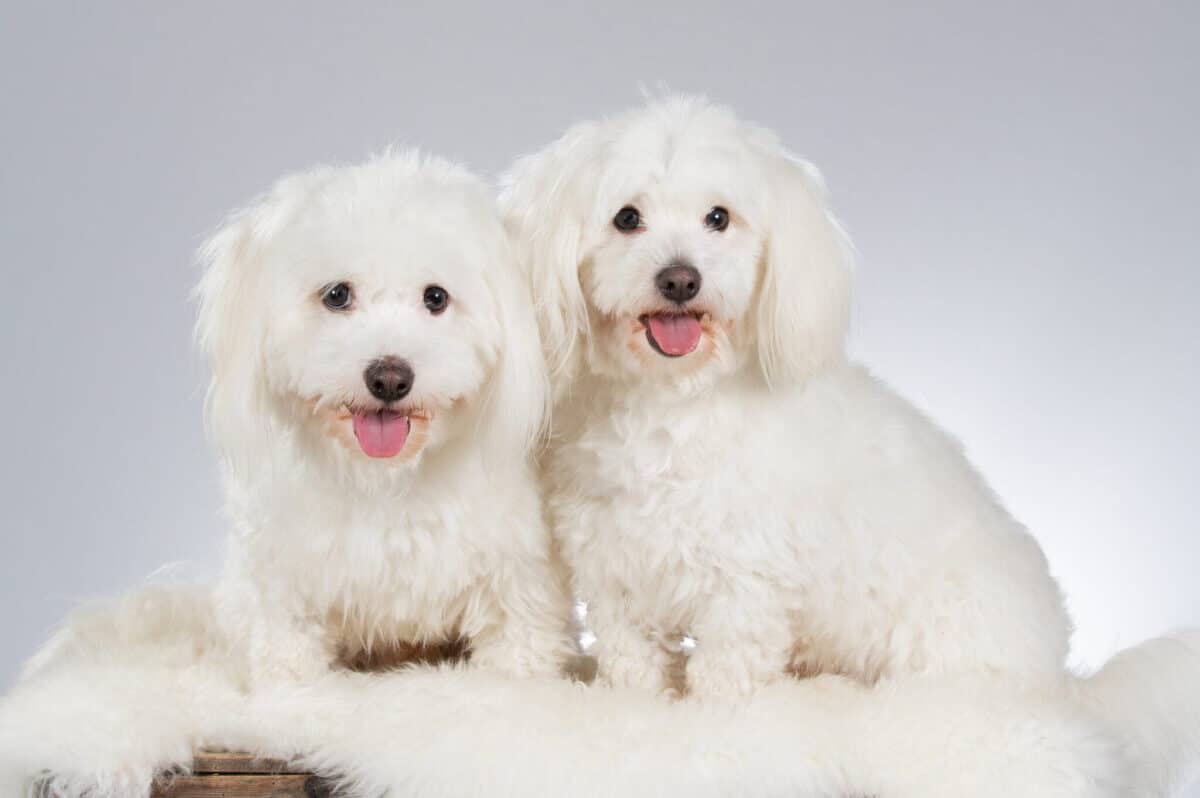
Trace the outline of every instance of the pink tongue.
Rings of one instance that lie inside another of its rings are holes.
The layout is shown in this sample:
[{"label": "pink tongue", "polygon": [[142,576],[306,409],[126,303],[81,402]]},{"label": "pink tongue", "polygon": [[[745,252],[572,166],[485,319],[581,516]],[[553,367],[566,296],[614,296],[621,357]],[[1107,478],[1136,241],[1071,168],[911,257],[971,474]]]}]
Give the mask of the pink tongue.
[{"label": "pink tongue", "polygon": [[386,458],[396,455],[404,446],[410,430],[409,417],[390,411],[383,410],[374,412],[360,411],[355,413],[353,421],[354,433],[364,453],[371,457]]},{"label": "pink tongue", "polygon": [[697,347],[701,334],[701,326],[699,320],[691,316],[681,315],[651,315],[648,320],[650,334],[660,350],[665,354],[671,356],[681,356],[691,353]]}]

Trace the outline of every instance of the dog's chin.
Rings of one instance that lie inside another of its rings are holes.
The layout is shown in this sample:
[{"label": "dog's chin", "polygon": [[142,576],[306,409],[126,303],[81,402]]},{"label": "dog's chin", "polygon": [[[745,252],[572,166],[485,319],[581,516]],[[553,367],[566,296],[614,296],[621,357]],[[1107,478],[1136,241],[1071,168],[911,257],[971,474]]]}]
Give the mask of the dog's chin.
[{"label": "dog's chin", "polygon": [[398,408],[394,410],[380,407],[357,407],[342,405],[335,408],[326,407],[317,410],[325,435],[362,460],[387,465],[414,464],[428,443],[434,418],[430,411],[417,408]]}]

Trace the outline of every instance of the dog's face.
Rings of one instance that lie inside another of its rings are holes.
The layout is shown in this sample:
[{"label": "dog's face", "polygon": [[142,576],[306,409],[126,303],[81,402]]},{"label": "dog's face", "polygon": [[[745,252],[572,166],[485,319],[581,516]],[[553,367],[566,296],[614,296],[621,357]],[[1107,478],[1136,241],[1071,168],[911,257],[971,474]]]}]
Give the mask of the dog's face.
[{"label": "dog's face", "polygon": [[462,410],[478,400],[498,355],[495,308],[483,279],[483,267],[497,257],[474,233],[480,225],[459,202],[426,190],[423,196],[347,196],[327,189],[301,209],[267,255],[274,288],[265,298],[265,378],[272,394],[299,423],[362,456],[399,462],[416,460],[426,446],[449,433]]},{"label": "dog's face", "polygon": [[[538,424],[539,378],[527,350],[536,351],[536,337],[502,229],[490,198],[479,184],[444,163],[422,163],[413,157],[390,157],[347,169],[323,169],[282,181],[265,203],[237,218],[209,247],[210,270],[202,286],[201,338],[213,361],[214,380],[209,412],[219,441],[246,435],[246,421],[284,434],[311,456],[331,455],[339,466],[412,469],[425,452],[453,439],[487,430],[489,414],[501,408],[524,437]],[[524,386],[511,384],[521,370],[535,369]],[[479,447],[496,438],[480,434]]]},{"label": "dog's face", "polygon": [[580,125],[542,153],[517,162],[502,200],[532,280],[549,361],[562,382],[584,370],[624,381],[704,387],[754,361],[771,382],[799,379],[840,356],[846,316],[847,243],[825,208],[816,171],[786,154],[771,134],[742,122],[725,109],[687,99],[664,102],[605,122]]},{"label": "dog's face", "polygon": [[579,277],[590,318],[589,363],[598,371],[644,379],[690,377],[734,371],[747,351],[745,327],[760,276],[765,224],[763,202],[738,190],[755,164],[727,142],[700,135],[678,142],[668,157],[662,157],[656,129],[650,125],[633,128],[613,145],[606,163],[609,173],[621,175],[600,197],[595,212],[608,218],[585,226],[582,238]]}]

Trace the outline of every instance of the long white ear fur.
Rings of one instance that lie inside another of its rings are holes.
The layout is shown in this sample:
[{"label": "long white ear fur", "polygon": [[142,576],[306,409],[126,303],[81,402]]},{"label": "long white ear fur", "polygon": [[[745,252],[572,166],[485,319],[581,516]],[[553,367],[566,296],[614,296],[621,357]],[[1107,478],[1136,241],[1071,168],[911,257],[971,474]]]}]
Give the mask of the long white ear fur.
[{"label": "long white ear fur", "polygon": [[768,153],[769,223],[756,316],[756,332],[759,363],[769,385],[782,387],[801,383],[812,375],[844,360],[849,316],[850,278],[854,251],[848,237],[827,207],[823,182],[817,168],[784,152]]},{"label": "long white ear fur", "polygon": [[504,179],[500,202],[519,263],[527,275],[534,299],[534,311],[556,400],[578,371],[588,324],[586,304],[578,277],[584,228],[591,216],[599,166],[603,160],[597,150],[598,127],[592,122],[576,126],[543,152],[518,159]]},{"label": "long white ear fur", "polygon": [[502,468],[518,453],[530,454],[541,441],[549,415],[550,392],[547,371],[527,283],[513,256],[510,244],[501,233],[497,235],[503,268],[491,268],[484,274],[497,307],[501,338],[497,362],[481,419],[488,444],[488,455]]},{"label": "long white ear fur", "polygon": [[261,309],[262,253],[297,208],[310,195],[314,185],[330,173],[328,168],[319,168],[281,179],[268,194],[254,204],[232,214],[220,229],[199,249],[198,258],[204,271],[195,293],[200,301],[195,336],[212,372],[204,406],[208,432],[221,455],[226,468],[241,471],[254,467],[250,457],[265,450],[260,440],[269,433],[269,415],[265,410],[263,355],[264,322]]}]

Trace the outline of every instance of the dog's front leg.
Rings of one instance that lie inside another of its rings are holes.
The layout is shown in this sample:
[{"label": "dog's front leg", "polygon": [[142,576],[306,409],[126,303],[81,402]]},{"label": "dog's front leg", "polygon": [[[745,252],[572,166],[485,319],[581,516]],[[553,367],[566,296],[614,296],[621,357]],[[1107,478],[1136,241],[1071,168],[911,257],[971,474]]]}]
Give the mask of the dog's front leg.
[{"label": "dog's front leg", "polygon": [[655,631],[647,625],[629,617],[619,603],[607,597],[603,597],[597,601],[589,603],[587,621],[596,638],[593,649],[597,662],[596,682],[609,686],[640,688],[656,693],[675,694],[674,685],[671,678],[676,655],[664,647]]},{"label": "dog's front leg", "polygon": [[789,661],[792,647],[791,633],[786,614],[766,601],[741,600],[732,597],[712,602],[696,619],[691,631],[696,640],[696,646],[689,659],[686,670],[688,693],[697,697],[742,698],[751,695],[759,688],[783,678]]},{"label": "dog's front leg", "polygon": [[470,640],[472,666],[522,678],[560,675],[573,651],[570,629],[572,603],[561,571],[548,564],[525,563],[518,567],[491,574],[480,582],[461,622],[462,631]]},{"label": "dog's front leg", "polygon": [[285,682],[310,682],[329,672],[335,653],[323,626],[301,612],[294,601],[282,595],[270,586],[242,580],[226,580],[217,591],[217,607],[229,630],[235,655],[240,655],[245,665],[244,678],[249,688]]}]

